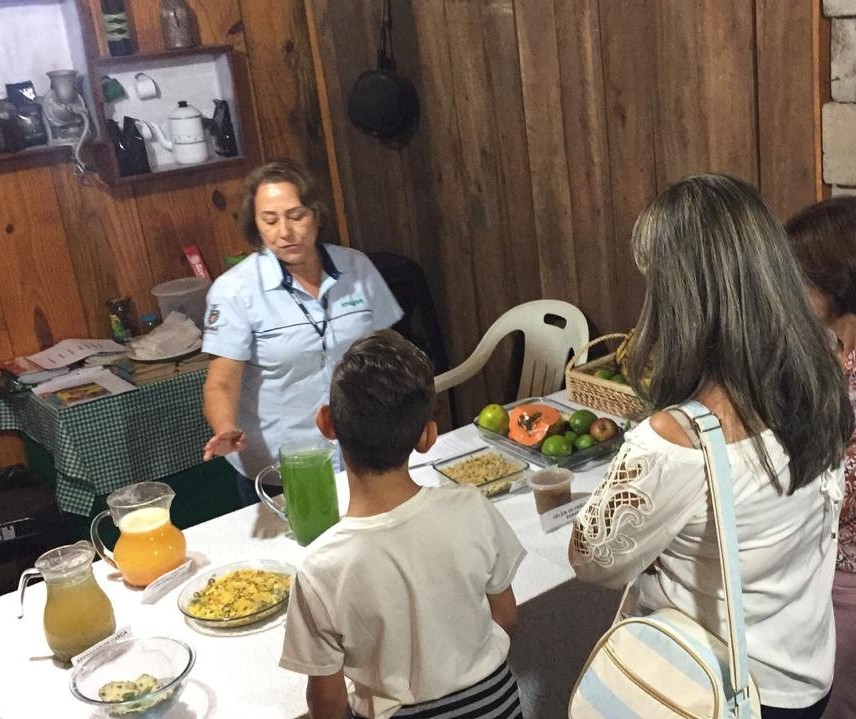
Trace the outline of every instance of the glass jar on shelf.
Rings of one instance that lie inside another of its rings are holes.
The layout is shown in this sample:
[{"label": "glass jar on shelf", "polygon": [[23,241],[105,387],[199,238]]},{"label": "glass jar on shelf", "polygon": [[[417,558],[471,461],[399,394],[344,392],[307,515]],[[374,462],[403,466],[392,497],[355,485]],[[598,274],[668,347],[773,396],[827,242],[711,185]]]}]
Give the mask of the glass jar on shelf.
[{"label": "glass jar on shelf", "polygon": [[110,56],[124,56],[131,55],[134,50],[131,38],[124,0],[101,0],[101,6],[103,18],[105,35]]},{"label": "glass jar on shelf", "polygon": [[113,338],[116,342],[125,343],[137,334],[136,327],[131,314],[131,302],[129,297],[124,296],[112,299],[108,301],[108,305],[110,324]]},{"label": "glass jar on shelf", "polygon": [[178,49],[192,47],[197,44],[196,39],[197,32],[195,15],[186,0],[160,0],[159,13],[164,42],[164,46],[168,49]]}]

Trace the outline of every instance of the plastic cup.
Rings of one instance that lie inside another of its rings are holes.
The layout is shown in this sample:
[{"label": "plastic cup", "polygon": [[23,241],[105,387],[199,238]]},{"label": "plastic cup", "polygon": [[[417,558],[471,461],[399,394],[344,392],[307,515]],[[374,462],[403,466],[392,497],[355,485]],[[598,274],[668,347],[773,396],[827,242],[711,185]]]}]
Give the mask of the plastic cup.
[{"label": "plastic cup", "polygon": [[201,329],[203,328],[206,305],[206,296],[212,280],[206,277],[186,277],[168,281],[157,285],[151,290],[158,303],[161,316],[166,319],[172,311],[179,311],[188,317]]},{"label": "plastic cup", "polygon": [[572,501],[571,484],[573,473],[567,469],[555,467],[551,467],[537,471],[530,476],[527,481],[534,494],[537,514],[544,514]]}]

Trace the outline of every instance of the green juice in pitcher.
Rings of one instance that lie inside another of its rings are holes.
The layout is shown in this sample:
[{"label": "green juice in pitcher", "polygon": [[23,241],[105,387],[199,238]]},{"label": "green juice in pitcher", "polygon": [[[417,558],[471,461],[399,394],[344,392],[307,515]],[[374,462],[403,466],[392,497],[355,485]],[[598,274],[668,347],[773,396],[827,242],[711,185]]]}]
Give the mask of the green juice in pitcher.
[{"label": "green juice in pitcher", "polygon": [[332,450],[308,448],[291,453],[280,453],[280,472],[283,484],[287,517],[293,533],[299,544],[304,546],[310,543],[330,527],[339,521],[339,507],[332,460]]}]

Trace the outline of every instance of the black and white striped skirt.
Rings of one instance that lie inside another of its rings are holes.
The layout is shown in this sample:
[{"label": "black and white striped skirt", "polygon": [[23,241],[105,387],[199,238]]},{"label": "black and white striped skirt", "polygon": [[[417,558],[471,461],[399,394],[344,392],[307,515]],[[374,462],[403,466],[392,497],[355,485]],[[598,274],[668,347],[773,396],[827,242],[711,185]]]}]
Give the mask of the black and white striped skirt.
[{"label": "black and white striped skirt", "polygon": [[[403,706],[393,715],[394,719],[523,719],[517,683],[507,664],[503,662],[492,674],[471,687],[458,691],[436,700],[415,705]],[[354,714],[354,719],[365,719],[359,715]]]}]

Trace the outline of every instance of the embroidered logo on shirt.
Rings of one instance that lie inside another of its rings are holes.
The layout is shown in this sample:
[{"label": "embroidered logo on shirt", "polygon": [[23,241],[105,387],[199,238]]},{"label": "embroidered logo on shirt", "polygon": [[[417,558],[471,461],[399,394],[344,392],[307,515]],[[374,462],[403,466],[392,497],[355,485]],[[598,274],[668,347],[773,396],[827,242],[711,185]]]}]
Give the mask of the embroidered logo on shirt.
[{"label": "embroidered logo on shirt", "polygon": [[357,306],[366,303],[362,297],[342,302],[342,306],[345,307]]},{"label": "embroidered logo on shirt", "polygon": [[220,313],[215,304],[210,310],[207,316],[205,331],[211,331],[216,332],[215,324],[219,318]]}]

